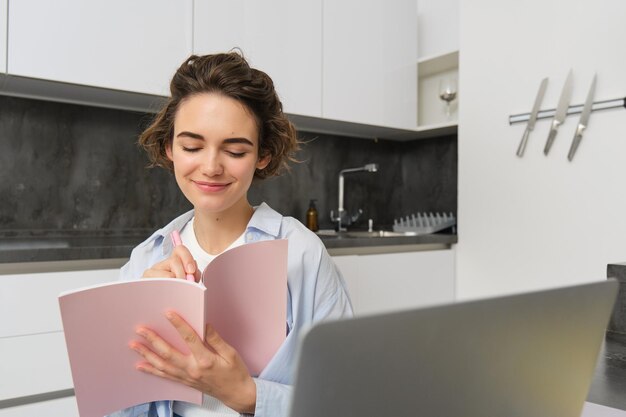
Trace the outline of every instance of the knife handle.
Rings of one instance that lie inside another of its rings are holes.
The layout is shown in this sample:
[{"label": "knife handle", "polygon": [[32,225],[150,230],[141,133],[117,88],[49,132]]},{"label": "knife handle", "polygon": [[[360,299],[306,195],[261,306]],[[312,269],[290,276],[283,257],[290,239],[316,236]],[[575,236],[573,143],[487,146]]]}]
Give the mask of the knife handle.
[{"label": "knife handle", "polygon": [[547,155],[553,143],[555,138],[558,131],[556,127],[554,125],[550,130],[549,135],[544,148],[544,154]]},{"label": "knife handle", "polygon": [[584,125],[579,124],[576,130],[568,155],[568,160],[571,162],[574,156],[581,141],[585,127]]},{"label": "knife handle", "polygon": [[517,150],[516,155],[521,158],[523,156],[529,136],[530,132],[530,129],[526,128],[524,132],[521,140]]},{"label": "knife handle", "polygon": [[568,156],[568,160],[571,162],[575,154],[579,144],[582,138],[582,135],[577,134],[574,138],[569,151]]}]

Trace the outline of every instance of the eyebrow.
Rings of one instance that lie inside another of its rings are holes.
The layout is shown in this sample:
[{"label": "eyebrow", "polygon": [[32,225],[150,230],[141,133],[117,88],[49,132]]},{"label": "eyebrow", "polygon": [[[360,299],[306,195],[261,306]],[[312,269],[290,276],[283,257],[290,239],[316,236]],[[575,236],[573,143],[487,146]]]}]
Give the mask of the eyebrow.
[{"label": "eyebrow", "polygon": [[[224,139],[223,143],[232,144],[238,144],[238,143],[250,145],[250,146],[254,146],[254,143],[248,139],[243,137],[236,137]],[[178,137],[185,136],[183,137],[188,137],[193,139],[204,140],[203,136],[199,134],[187,131],[183,131],[176,135]]]}]

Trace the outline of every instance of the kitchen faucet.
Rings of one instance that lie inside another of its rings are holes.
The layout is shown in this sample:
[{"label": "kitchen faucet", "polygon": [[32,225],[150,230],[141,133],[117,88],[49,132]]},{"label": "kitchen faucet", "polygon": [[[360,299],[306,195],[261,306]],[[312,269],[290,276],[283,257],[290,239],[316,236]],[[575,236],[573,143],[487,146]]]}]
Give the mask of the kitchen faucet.
[{"label": "kitchen faucet", "polygon": [[332,209],[330,214],[332,222],[337,222],[337,231],[345,231],[346,227],[342,227],[343,217],[347,217],[346,225],[349,225],[357,220],[362,212],[361,208],[354,216],[349,217],[344,207],[344,174],[349,173],[366,171],[364,172],[377,172],[378,168],[378,164],[374,163],[369,163],[362,167],[345,169],[341,170],[339,173],[338,212],[335,218],[334,213]]}]

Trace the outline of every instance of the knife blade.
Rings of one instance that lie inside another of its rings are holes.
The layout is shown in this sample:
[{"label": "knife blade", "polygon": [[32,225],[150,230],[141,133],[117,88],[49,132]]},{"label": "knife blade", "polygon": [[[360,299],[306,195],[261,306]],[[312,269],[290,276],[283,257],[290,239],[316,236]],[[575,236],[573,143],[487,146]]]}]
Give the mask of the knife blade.
[{"label": "knife blade", "polygon": [[589,120],[591,111],[593,104],[593,100],[595,93],[597,73],[594,76],[579,120],[575,133],[568,155],[568,160],[571,162],[577,150],[583,135],[584,131],[588,125]]},{"label": "knife blade", "polygon": [[570,69],[562,90],[555,114],[552,123],[547,141],[544,150],[544,154],[547,155],[554,141],[560,125],[564,122],[569,105],[572,89],[572,70]]},{"label": "knife blade", "polygon": [[534,129],[535,124],[537,117],[537,115],[547,87],[548,78],[546,77],[541,81],[539,89],[532,109],[530,115],[527,125],[517,150],[516,154],[519,158],[523,156],[530,132]]}]

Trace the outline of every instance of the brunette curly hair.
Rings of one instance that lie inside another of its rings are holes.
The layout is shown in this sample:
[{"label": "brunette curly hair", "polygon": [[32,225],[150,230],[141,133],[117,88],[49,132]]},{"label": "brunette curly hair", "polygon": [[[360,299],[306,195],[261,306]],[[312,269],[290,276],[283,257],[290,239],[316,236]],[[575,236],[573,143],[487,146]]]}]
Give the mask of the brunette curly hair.
[{"label": "brunette curly hair", "polygon": [[261,179],[277,175],[288,166],[289,161],[295,161],[294,154],[299,148],[296,129],[283,112],[282,104],[274,88],[273,82],[267,74],[250,66],[241,53],[231,52],[201,56],[192,55],[178,68],[170,83],[170,97],[151,123],[139,137],[139,145],[146,150],[152,167],[158,166],[173,170],[173,165],[166,155],[166,150],[172,143],[174,131],[174,120],[180,104],[186,99],[194,95],[204,93],[217,93],[235,99],[244,105],[255,117],[259,133],[259,157],[272,156],[269,164],[264,168],[255,172],[255,177]]}]

